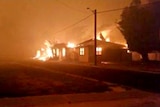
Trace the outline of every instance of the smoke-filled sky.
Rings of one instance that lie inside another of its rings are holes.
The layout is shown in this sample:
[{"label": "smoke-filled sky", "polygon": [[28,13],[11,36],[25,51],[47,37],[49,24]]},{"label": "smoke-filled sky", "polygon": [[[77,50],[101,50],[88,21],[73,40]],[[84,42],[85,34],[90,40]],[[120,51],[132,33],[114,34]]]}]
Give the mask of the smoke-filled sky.
[{"label": "smoke-filled sky", "polygon": [[[111,29],[109,36],[114,40],[112,41],[118,40],[122,43],[124,41],[123,37],[115,27],[115,22],[120,19],[120,15],[121,11],[109,12],[102,12],[103,11],[111,9],[121,8],[129,5],[132,0],[0,0],[0,59],[13,58],[21,59],[22,58],[27,58],[31,57],[35,55],[37,50],[42,47],[45,40],[49,40],[52,42],[56,41],[63,42],[71,42],[78,43],[89,38],[93,37],[93,28],[94,20],[93,13],[90,11],[96,9],[97,11],[102,13],[97,14],[97,28],[98,32],[106,30]],[[86,10],[88,6],[91,10]],[[87,18],[85,17],[90,16]]]}]

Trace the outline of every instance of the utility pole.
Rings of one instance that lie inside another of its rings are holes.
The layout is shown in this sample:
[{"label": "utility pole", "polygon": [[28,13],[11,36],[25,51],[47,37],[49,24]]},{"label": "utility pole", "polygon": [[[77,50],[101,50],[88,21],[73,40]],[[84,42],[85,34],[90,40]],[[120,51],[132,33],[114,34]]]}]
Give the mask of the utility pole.
[{"label": "utility pole", "polygon": [[93,45],[94,49],[94,59],[93,57],[94,61],[94,64],[96,67],[97,63],[97,57],[96,53],[97,39],[97,10],[96,9],[94,10],[89,9],[91,8],[87,8],[87,9],[92,11],[94,15],[94,47]]},{"label": "utility pole", "polygon": [[97,57],[96,53],[97,39],[97,10],[96,9],[92,12],[94,12],[94,64],[96,67],[97,63]]}]

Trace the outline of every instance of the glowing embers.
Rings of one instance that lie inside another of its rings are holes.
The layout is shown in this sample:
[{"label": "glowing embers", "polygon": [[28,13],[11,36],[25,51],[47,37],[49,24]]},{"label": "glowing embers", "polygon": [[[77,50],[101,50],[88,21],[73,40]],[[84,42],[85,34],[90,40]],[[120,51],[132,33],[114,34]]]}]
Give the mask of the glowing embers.
[{"label": "glowing embers", "polygon": [[53,58],[52,45],[49,41],[45,40],[47,41],[44,42],[45,48],[41,48],[40,50],[37,50],[36,56],[32,59],[42,60],[40,61],[45,61],[51,58]]}]

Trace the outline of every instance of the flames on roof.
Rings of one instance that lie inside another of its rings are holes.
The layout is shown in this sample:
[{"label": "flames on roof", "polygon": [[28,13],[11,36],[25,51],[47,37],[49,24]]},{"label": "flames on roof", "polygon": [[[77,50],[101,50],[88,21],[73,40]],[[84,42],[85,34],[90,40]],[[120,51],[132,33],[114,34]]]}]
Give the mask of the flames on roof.
[{"label": "flames on roof", "polygon": [[[50,42],[47,40],[45,40],[44,44],[45,48],[40,48],[42,49],[37,50],[36,56],[32,58],[38,60],[45,61],[54,57],[53,55],[53,51],[52,53],[53,49],[52,51],[54,45]],[[74,43],[68,42],[68,44],[67,45],[63,43],[60,43],[59,45],[61,48],[61,46],[70,48],[74,48],[76,45]],[[57,45],[59,44],[55,44],[55,46]]]}]

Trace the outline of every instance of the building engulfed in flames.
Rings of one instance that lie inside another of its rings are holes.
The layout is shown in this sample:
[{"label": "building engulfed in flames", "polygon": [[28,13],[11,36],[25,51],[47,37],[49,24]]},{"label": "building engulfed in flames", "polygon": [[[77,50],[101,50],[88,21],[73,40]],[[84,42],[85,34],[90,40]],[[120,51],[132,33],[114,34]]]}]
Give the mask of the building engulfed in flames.
[{"label": "building engulfed in flames", "polygon": [[40,50],[37,50],[36,56],[32,59],[36,59],[40,60],[45,61],[51,58],[53,58],[52,48],[52,44],[48,41],[47,40],[44,42],[45,48],[41,48]]},{"label": "building engulfed in flames", "polygon": [[56,58],[60,60],[64,57],[66,56],[66,50],[70,49],[71,47],[71,49],[76,47],[77,46],[73,43],[69,42],[68,43],[67,45],[63,43],[52,44],[52,43],[46,40],[44,43],[45,47],[46,48],[42,48],[39,50],[37,50],[36,56],[32,58],[34,59],[41,60],[41,61],[45,61],[51,59],[56,59]]},{"label": "building engulfed in flames", "polygon": [[[54,44],[46,40],[44,43],[44,45],[45,47],[38,50],[37,51],[36,56],[32,58],[34,59],[44,61],[51,59],[62,60],[67,59],[72,59],[84,62],[86,62],[90,61],[88,60],[93,58],[93,51],[94,50],[89,48],[92,47],[93,49],[94,44],[94,39],[91,39],[87,40],[78,44],[73,44],[75,43],[68,42],[68,44],[62,43],[56,43]],[[119,41],[117,38],[118,37],[111,37],[110,33],[115,27],[114,25],[113,27],[103,31],[99,32],[96,39],[97,41],[97,45],[96,49],[97,57],[102,60],[107,59],[107,61],[109,60],[106,58],[112,59],[116,60],[121,57],[121,56],[126,57],[130,56],[131,54],[131,60],[136,60],[134,61],[141,60],[141,56],[140,54],[136,52],[130,52],[132,51],[128,50],[128,46],[126,43],[125,38],[123,41],[122,37]],[[160,60],[160,54],[158,53],[149,53],[149,59],[152,60]],[[123,58],[122,57],[119,61],[123,61],[124,60],[120,60],[125,58]],[[115,47],[119,47],[115,49],[112,48]],[[99,45],[102,43],[104,45]],[[105,48],[106,46],[107,48],[107,49]],[[114,59],[113,57],[114,57],[116,58]],[[109,58],[110,57],[111,57],[113,58]],[[112,54],[111,52],[112,50]],[[105,57],[107,56],[107,58]],[[110,49],[111,48],[113,49]],[[118,58],[117,57],[118,55]]]},{"label": "building engulfed in flames", "polygon": [[[68,44],[62,43],[57,43],[53,44],[50,42],[46,40],[44,43],[45,47],[46,48],[42,48],[38,50],[37,51],[36,56],[32,59],[42,60],[40,61],[45,61],[50,59],[61,60],[68,59],[66,60],[70,59],[79,60],[77,59],[81,60],[83,56],[86,56],[86,53],[87,52],[91,50],[87,50],[85,49],[89,49],[89,47],[82,48],[80,45],[80,44],[75,45],[74,43],[68,42]],[[110,32],[110,30],[107,31],[103,31],[99,33],[98,32],[97,39],[96,37],[98,43],[96,48],[96,52],[99,53],[96,55],[100,55],[98,54],[103,52],[101,51],[104,51],[104,46],[98,46],[99,42],[101,41],[106,44],[103,45],[110,44],[115,44],[115,45],[118,43],[111,43],[111,40],[109,36],[108,35]],[[119,46],[124,47],[122,48],[127,49],[127,45],[123,44],[122,46],[121,44]],[[92,47],[94,46],[93,41],[95,39],[91,39],[92,44],[91,42]],[[110,46],[112,45],[107,45]],[[86,58],[85,60],[87,61]],[[85,52],[83,51],[87,51]],[[90,56],[92,56],[91,54]],[[87,57],[89,57],[88,55]]]}]

